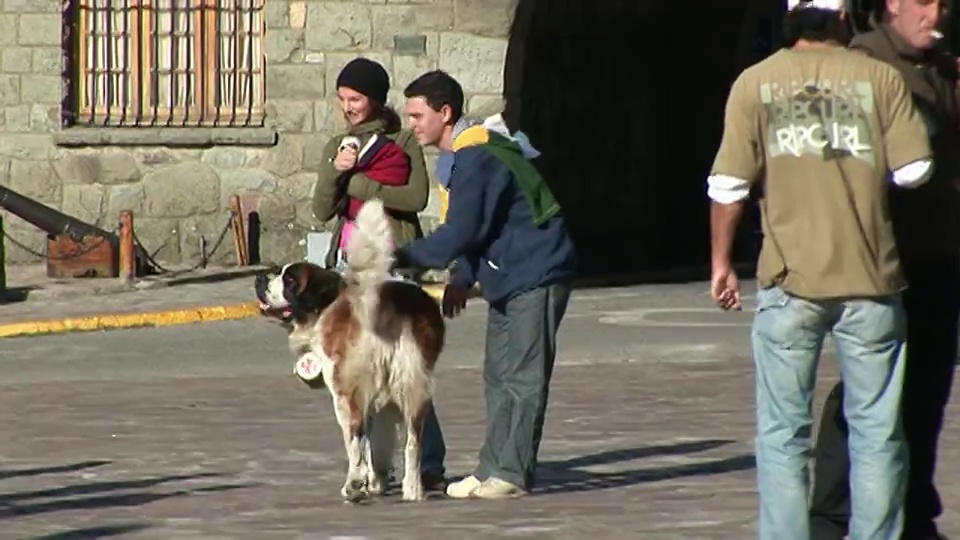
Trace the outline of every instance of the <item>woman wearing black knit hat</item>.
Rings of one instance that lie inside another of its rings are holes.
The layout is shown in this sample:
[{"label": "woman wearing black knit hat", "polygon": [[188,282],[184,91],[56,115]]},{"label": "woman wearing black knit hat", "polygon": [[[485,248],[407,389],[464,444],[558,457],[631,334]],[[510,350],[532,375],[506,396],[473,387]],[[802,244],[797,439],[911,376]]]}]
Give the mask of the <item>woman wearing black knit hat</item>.
[{"label": "woman wearing black knit hat", "polygon": [[[341,109],[349,126],[348,132],[332,137],[323,150],[319,178],[314,191],[313,204],[314,216],[324,222],[336,219],[333,229],[333,239],[325,265],[332,268],[340,264],[342,238],[346,227],[349,234],[349,207],[352,200],[355,209],[363,201],[380,198],[389,212],[394,241],[399,247],[423,235],[418,215],[426,206],[429,193],[429,182],[423,152],[410,130],[401,129],[401,122],[395,111],[386,105],[390,77],[380,63],[364,58],[355,58],[343,68],[337,78],[337,92]],[[387,181],[358,166],[363,160],[360,155],[374,136],[396,144],[406,157],[406,169],[400,181],[394,181],[397,167],[392,170],[394,177]]]},{"label": "woman wearing black knit hat", "polygon": [[[334,220],[332,242],[325,261],[328,268],[342,267],[345,242],[352,230],[352,220],[365,200],[379,198],[387,209],[396,248],[424,235],[417,214],[428,205],[429,183],[423,151],[412,132],[401,128],[400,118],[386,103],[390,84],[387,72],[379,63],[365,58],[355,58],[343,68],[337,78],[337,93],[343,114],[350,127],[346,133],[333,137],[325,146],[313,199],[313,215],[324,222]],[[445,445],[438,422],[432,408],[425,421],[423,431],[421,468],[424,487],[430,491],[444,491],[446,487],[444,472]]]}]

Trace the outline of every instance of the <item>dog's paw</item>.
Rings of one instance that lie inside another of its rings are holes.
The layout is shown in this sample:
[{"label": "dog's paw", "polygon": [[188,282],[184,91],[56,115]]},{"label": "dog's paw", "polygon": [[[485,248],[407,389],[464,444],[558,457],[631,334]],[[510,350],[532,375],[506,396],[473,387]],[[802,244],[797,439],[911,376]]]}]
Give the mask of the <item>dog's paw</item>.
[{"label": "dog's paw", "polygon": [[426,500],[425,491],[422,484],[418,478],[416,482],[404,482],[402,488],[402,501],[407,502],[416,502]]},{"label": "dog's paw", "polygon": [[365,480],[353,479],[348,479],[342,487],[341,490],[341,494],[346,502],[358,502],[367,497],[368,495],[367,486]]}]

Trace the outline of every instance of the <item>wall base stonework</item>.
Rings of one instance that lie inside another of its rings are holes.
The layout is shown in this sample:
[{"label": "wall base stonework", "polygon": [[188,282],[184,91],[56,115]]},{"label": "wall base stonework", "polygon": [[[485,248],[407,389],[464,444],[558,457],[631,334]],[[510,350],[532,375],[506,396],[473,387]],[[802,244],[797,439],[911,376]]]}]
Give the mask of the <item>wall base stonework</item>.
[{"label": "wall base stonework", "polygon": [[[402,87],[424,71],[441,67],[459,79],[468,95],[468,111],[481,108],[500,97],[507,31],[515,0],[431,0],[350,2],[285,0],[265,0],[266,124],[264,128],[61,128],[61,99],[70,81],[63,77],[62,2],[50,0],[7,0],[0,11],[0,184],[104,229],[114,231],[120,210],[133,210],[136,234],[144,246],[161,263],[190,263],[199,260],[200,235],[212,244],[228,219],[227,200],[233,194],[254,194],[261,223],[260,252],[264,263],[283,263],[305,257],[305,233],[325,227],[312,216],[310,201],[322,147],[331,136],[345,128],[335,98],[334,80],[341,66],[358,55],[381,61],[391,75],[390,104],[402,106]],[[6,233],[37,252],[45,249],[45,234],[4,211]],[[35,262],[37,257],[8,242],[4,255],[7,263]],[[437,225],[438,198],[433,195],[422,219],[426,231]],[[225,242],[212,261],[226,264],[235,261],[231,242]],[[428,165],[432,173],[436,152],[428,151]]]}]

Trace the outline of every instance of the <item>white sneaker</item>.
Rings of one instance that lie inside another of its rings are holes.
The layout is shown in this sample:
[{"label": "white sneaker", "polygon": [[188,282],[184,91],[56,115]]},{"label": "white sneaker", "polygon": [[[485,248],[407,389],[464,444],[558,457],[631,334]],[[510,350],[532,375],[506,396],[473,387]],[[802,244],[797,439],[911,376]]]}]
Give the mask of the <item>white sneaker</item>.
[{"label": "white sneaker", "polygon": [[474,491],[481,487],[482,483],[479,479],[472,475],[470,475],[457,482],[452,483],[447,486],[446,493],[449,497],[457,499],[465,499],[470,497]]},{"label": "white sneaker", "polygon": [[468,495],[472,498],[485,499],[503,499],[521,497],[529,493],[521,487],[501,479],[494,477],[490,477]]}]

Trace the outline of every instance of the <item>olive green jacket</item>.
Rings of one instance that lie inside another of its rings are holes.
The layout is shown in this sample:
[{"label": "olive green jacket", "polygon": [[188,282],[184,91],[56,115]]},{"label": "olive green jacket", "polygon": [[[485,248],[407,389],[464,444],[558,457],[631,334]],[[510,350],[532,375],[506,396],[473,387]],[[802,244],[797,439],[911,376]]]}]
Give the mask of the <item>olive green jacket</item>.
[{"label": "olive green jacket", "polygon": [[[387,210],[396,247],[402,247],[423,234],[418,215],[427,205],[429,193],[429,180],[422,149],[410,130],[402,129],[394,133],[385,133],[387,137],[395,141],[410,158],[411,173],[407,184],[402,186],[386,186],[370,179],[361,172],[353,172],[345,194],[365,201],[376,198],[382,200]],[[352,135],[361,139],[363,145],[373,133],[384,134],[382,121],[376,120],[350,128],[348,133],[332,137],[323,150],[318,180],[314,189],[313,204],[314,217],[324,222],[337,218],[331,230],[333,236],[326,260],[326,266],[331,267],[335,266],[341,232],[345,221],[344,216],[336,214],[343,193],[338,193],[337,180],[341,173],[333,167],[332,161],[344,136]]]}]

